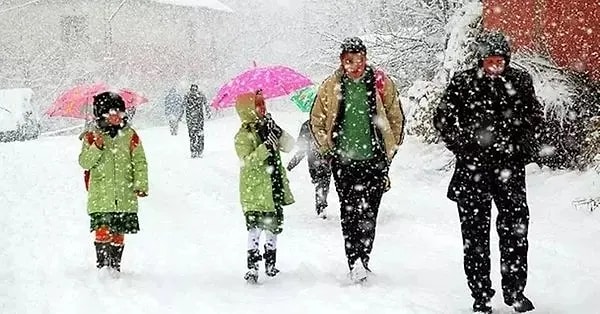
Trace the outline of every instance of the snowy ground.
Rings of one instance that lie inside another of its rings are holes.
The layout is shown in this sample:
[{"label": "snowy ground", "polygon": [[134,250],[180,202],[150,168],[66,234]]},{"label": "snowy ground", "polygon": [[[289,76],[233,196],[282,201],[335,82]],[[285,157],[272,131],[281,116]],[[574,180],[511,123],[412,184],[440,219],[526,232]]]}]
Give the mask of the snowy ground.
[{"label": "snowy ground", "polygon": [[[285,228],[279,242],[278,265],[283,272],[274,279],[261,279],[262,285],[249,286],[242,279],[245,269],[246,235],[238,198],[238,163],[231,140],[238,127],[237,117],[226,117],[207,123],[207,149],[202,160],[189,159],[185,125],[178,137],[171,137],[165,127],[140,130],[150,167],[151,196],[141,201],[141,233],[127,237],[121,279],[98,278],[94,263],[95,257],[88,226],[82,172],[77,163],[80,143],[76,137],[47,137],[32,142],[0,144],[1,179],[0,184],[0,228],[5,242],[0,251],[0,314],[187,313],[470,313],[471,301],[462,270],[462,249],[456,208],[444,197],[450,173],[439,170],[450,158],[439,146],[424,146],[409,138],[394,162],[392,172],[392,190],[384,195],[371,265],[375,275],[366,286],[350,286],[346,279],[346,267],[335,192],[330,193],[330,219],[323,221],[314,215],[312,188],[304,162],[290,176],[297,203],[286,208]],[[529,281],[526,292],[536,305],[536,313],[598,313],[600,306],[600,213],[575,209],[571,203],[573,199],[592,195],[600,190],[594,183],[598,176],[590,172],[551,172],[530,168],[528,181],[531,212]],[[295,136],[304,117],[294,113],[276,113],[275,118]],[[497,237],[492,230],[494,287],[499,292]],[[500,292],[492,301],[497,313],[513,313],[502,302]]]}]

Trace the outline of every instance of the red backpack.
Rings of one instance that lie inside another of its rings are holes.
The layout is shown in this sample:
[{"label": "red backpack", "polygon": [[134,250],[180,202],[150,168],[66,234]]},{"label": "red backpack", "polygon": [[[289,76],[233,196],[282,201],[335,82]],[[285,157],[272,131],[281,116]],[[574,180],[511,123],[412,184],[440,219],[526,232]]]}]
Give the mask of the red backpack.
[{"label": "red backpack", "polygon": [[[130,149],[130,154],[132,153],[134,149],[138,146],[140,141],[139,137],[135,131],[134,132],[131,139],[129,147]],[[89,186],[91,174],[89,170],[84,170],[84,180],[86,191],[89,191]],[[90,145],[95,142],[94,141],[94,134],[91,132],[87,132],[85,135],[85,139],[88,143]]]},{"label": "red backpack", "polygon": [[382,101],[384,101],[385,83],[385,75],[383,71],[384,70],[378,69],[375,72],[375,83],[377,91]]}]

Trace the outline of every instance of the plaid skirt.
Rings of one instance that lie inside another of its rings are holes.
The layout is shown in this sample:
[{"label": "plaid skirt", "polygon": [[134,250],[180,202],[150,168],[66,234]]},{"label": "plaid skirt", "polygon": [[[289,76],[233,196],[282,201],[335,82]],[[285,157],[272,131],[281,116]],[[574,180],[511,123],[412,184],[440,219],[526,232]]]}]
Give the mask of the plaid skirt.
[{"label": "plaid skirt", "polygon": [[250,211],[245,213],[245,218],[247,230],[258,228],[263,230],[267,230],[275,234],[280,234],[282,231],[284,217],[283,216],[283,208],[280,206],[276,206],[276,212],[270,212]]},{"label": "plaid skirt", "polygon": [[130,213],[110,212],[105,213],[94,213],[90,214],[90,231],[94,231],[99,228],[105,226],[113,233],[128,234],[132,234],[136,233],[140,230],[139,226],[139,222],[137,213]]}]

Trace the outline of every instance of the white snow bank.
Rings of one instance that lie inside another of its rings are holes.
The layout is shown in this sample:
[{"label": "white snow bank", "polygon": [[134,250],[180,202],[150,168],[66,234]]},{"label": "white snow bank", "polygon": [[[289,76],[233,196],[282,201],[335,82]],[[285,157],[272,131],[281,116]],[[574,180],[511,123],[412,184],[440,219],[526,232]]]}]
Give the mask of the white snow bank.
[{"label": "white snow bank", "polygon": [[233,12],[231,8],[221,2],[217,0],[154,0],[152,1],[168,4],[182,6],[198,7],[202,7],[220,11]]}]

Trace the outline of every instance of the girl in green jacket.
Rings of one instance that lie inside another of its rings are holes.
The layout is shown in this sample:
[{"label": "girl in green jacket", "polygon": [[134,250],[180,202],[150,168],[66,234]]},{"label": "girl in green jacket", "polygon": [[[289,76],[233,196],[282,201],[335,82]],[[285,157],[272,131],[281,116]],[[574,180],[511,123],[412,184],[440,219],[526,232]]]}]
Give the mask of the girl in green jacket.
[{"label": "girl in green jacket", "polygon": [[139,232],[138,212],[138,197],[147,197],[148,189],[148,182],[147,165],[143,147],[137,133],[128,125],[124,101],[118,94],[106,92],[94,96],[93,111],[95,118],[95,126],[83,134],[82,150],[79,156],[79,163],[85,171],[86,185],[88,192],[87,210],[91,221],[90,229],[95,232],[96,264],[97,268],[102,269],[107,267],[112,271],[120,272],[120,267],[124,244],[124,234]]},{"label": "girl in green jacket", "polygon": [[[294,202],[285,170],[281,163],[280,151],[289,152],[293,149],[294,139],[278,126],[274,122],[266,112],[264,100],[260,92],[240,95],[236,101],[236,109],[242,123],[241,127],[235,137],[235,144],[236,152],[241,161],[240,176],[240,200],[245,217],[248,234],[247,266],[249,270],[244,277],[248,282],[255,283],[258,278],[259,261],[264,257],[266,275],[272,277],[280,271],[275,268],[277,235],[282,232],[283,216],[283,206],[288,205]],[[264,230],[266,237],[263,256],[260,255],[259,246],[260,235]]]}]

